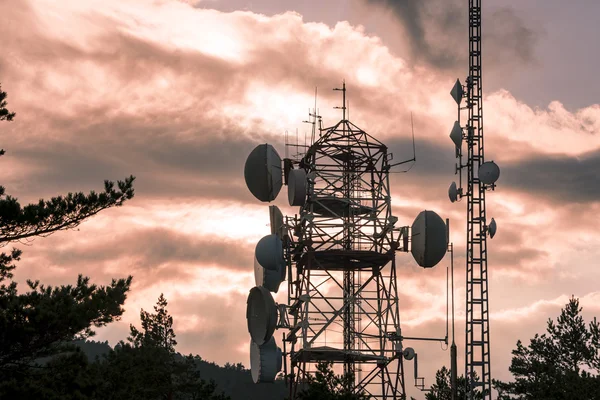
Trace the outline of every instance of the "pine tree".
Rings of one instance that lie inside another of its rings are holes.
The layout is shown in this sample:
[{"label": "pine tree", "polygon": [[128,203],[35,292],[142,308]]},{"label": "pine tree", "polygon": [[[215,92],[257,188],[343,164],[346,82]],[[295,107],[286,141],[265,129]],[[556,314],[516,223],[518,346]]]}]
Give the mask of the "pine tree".
[{"label": "pine tree", "polygon": [[[106,399],[131,399],[135,398],[151,400],[189,400],[228,400],[225,396],[216,393],[217,389],[215,383],[202,380],[196,366],[196,359],[191,356],[184,357],[175,352],[176,340],[176,335],[173,329],[173,319],[166,308],[168,304],[162,293],[154,307],[154,313],[150,313],[143,310],[140,311],[141,330],[130,324],[130,335],[127,342],[121,342],[107,358],[102,367],[105,385]],[[128,379],[121,379],[127,373]]]},{"label": "pine tree", "polygon": [[176,344],[175,335],[173,328],[173,318],[168,313],[166,307],[168,304],[162,292],[154,308],[155,314],[151,314],[141,309],[140,316],[142,327],[142,331],[140,331],[132,325],[130,325],[130,336],[128,339],[135,347],[139,347],[146,345],[159,347],[164,349],[170,353],[174,353]]},{"label": "pine tree", "polygon": [[[451,400],[451,371],[444,366],[436,372],[436,382],[431,386],[430,391],[426,393],[425,398],[427,400]],[[457,377],[457,400],[462,400],[466,399],[466,382],[463,374]],[[483,398],[481,391],[475,388],[474,395],[474,400],[481,399]],[[476,375],[475,377],[476,381],[478,379]]]},{"label": "pine tree", "polygon": [[580,313],[582,309],[577,298],[572,297],[562,310],[556,322],[548,320],[546,333],[541,335],[536,334],[527,347],[519,340],[516,349],[512,351],[513,357],[509,369],[515,378],[513,382],[506,383],[495,380],[494,385],[502,394],[499,398],[503,400],[514,398],[525,400],[534,399],[600,399],[600,345],[600,330],[596,317],[587,327]]},{"label": "pine tree", "polygon": [[[22,254],[21,250],[14,248],[9,253],[0,253],[0,398],[68,398],[55,391],[53,396],[49,391],[38,396],[32,395],[33,389],[32,382],[55,382],[58,388],[63,384],[73,384],[77,373],[67,375],[69,365],[77,365],[74,348],[68,344],[73,340],[88,338],[94,334],[93,328],[100,327],[119,319],[123,312],[123,305],[133,277],[115,280],[108,286],[99,286],[90,283],[89,278],[79,275],[76,285],[56,286],[46,286],[37,281],[27,280],[28,292],[18,293],[17,283],[13,281],[13,272]],[[134,196],[133,183],[135,178],[131,176],[124,181],[118,181],[116,190],[113,182],[105,181],[105,191],[99,194],[93,191],[88,195],[81,193],[69,194],[21,207],[17,199],[6,195],[4,187],[0,187],[0,247],[16,241],[31,240],[35,237],[48,235],[61,230],[71,229],[102,210],[123,204]],[[12,121],[16,113],[7,110],[6,93],[0,90],[0,121]],[[17,390],[20,395],[9,395]],[[0,150],[0,155],[5,155],[4,150]],[[70,383],[63,379],[73,379]]]},{"label": "pine tree", "polygon": [[349,374],[345,375],[336,375],[333,370],[333,362],[319,362],[317,365],[317,370],[314,375],[309,375],[306,386],[299,394],[299,400],[365,400],[370,397],[362,392],[358,393],[354,393],[346,388],[353,386],[354,379],[353,375]]}]

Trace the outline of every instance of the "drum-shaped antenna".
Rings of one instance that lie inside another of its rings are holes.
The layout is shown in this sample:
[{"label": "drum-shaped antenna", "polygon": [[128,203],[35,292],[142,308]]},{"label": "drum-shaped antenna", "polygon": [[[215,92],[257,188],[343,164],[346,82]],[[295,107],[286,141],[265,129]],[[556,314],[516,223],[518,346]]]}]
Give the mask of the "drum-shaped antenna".
[{"label": "drum-shaped antenna", "polygon": [[413,359],[415,355],[415,352],[413,348],[409,347],[408,347],[403,350],[403,357],[407,360],[409,361]]},{"label": "drum-shaped antenna", "polygon": [[283,241],[275,234],[264,236],[257,244],[255,250],[255,257],[263,268],[270,270],[278,271],[285,263],[283,252]]},{"label": "drum-shaped antenna", "polygon": [[281,267],[277,270],[271,270],[263,268],[260,264],[255,257],[254,260],[254,270],[255,280],[256,286],[263,286],[268,290],[272,292],[277,293],[281,283],[285,278],[285,266]]},{"label": "drum-shaped antenna", "polygon": [[424,210],[417,216],[412,225],[411,244],[411,252],[415,260],[421,267],[428,268],[434,267],[445,255],[448,246],[446,225],[442,218],[436,213],[432,211]]},{"label": "drum-shaped antenna", "polygon": [[247,301],[247,318],[248,330],[252,339],[257,345],[261,345],[271,339],[277,323],[277,308],[270,292],[264,287],[258,286],[251,289]]},{"label": "drum-shaped antenna", "polygon": [[306,203],[307,187],[307,175],[305,169],[296,169],[290,171],[288,178],[288,198],[290,206],[302,206]]},{"label": "drum-shaped antenna", "polygon": [[270,144],[263,144],[257,146],[250,154],[246,161],[244,169],[244,175],[247,186],[251,193],[259,200],[265,202],[269,202],[275,199],[280,191],[282,186],[282,172],[281,159],[276,150]]},{"label": "drum-shaped antenna", "polygon": [[478,177],[481,182],[485,184],[490,185],[494,184],[498,179],[500,175],[500,169],[493,161],[489,161],[482,164],[479,168],[478,173]]},{"label": "drum-shaped antenna", "polygon": [[488,227],[488,233],[489,231],[490,238],[492,238],[496,235],[497,226],[496,222],[493,217]]},{"label": "drum-shaped antenna", "polygon": [[455,202],[457,199],[458,193],[457,186],[455,182],[452,182],[448,190],[448,192],[449,198],[451,202]]},{"label": "drum-shaped antenna", "polygon": [[277,234],[281,239],[283,235],[284,217],[280,209],[274,205],[269,206],[270,225],[272,234]]},{"label": "drum-shaped antenna", "polygon": [[252,341],[250,344],[250,355],[251,373],[254,383],[261,383],[274,382],[276,376],[279,371],[281,371],[282,363],[282,353],[280,348],[278,348],[276,342],[274,337],[261,346]]}]

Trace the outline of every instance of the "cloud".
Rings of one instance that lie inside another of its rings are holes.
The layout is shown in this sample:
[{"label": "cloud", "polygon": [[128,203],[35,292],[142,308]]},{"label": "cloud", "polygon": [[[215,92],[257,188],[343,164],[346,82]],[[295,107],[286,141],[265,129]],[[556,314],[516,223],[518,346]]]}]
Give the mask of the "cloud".
[{"label": "cloud", "polygon": [[[9,92],[9,103],[17,112],[17,121],[3,125],[4,187],[25,202],[69,191],[101,189],[101,180],[136,175],[136,197],[122,208],[105,211],[74,231],[58,233],[27,248],[17,271],[17,280],[34,277],[51,284],[72,283],[80,271],[100,283],[132,273],[135,281],[123,321],[101,331],[102,337],[120,338],[129,323],[137,321],[140,308],[150,309],[161,291],[166,294],[176,322],[181,351],[198,353],[209,360],[247,363],[247,340],[243,303],[253,281],[251,265],[253,245],[269,231],[267,205],[257,202],[244,186],[242,173],[245,157],[257,143],[270,142],[284,155],[285,130],[294,142],[296,127],[303,141],[307,108],[314,105],[314,86],[318,86],[318,106],[327,126],[340,119],[340,95],[330,89],[347,79],[351,120],[388,146],[396,162],[412,157],[410,114],[414,116],[417,162],[410,172],[391,176],[392,205],[401,225],[410,225],[420,210],[432,209],[451,220],[455,254],[457,310],[464,310],[465,203],[449,203],[446,188],[455,179],[453,146],[448,137],[457,110],[448,92],[453,83],[447,69],[462,61],[451,45],[457,39],[462,50],[466,37],[463,8],[453,3],[404,2],[402,17],[413,34],[409,37],[421,66],[395,56],[379,38],[367,36],[361,28],[342,21],[333,26],[305,22],[300,14],[289,12],[269,17],[249,12],[220,13],[175,2],[102,2],[102,8],[76,1],[39,2],[6,9],[8,24],[0,26],[0,34],[9,39],[0,58],[3,89]],[[531,108],[503,90],[485,96],[486,158],[495,160],[502,170],[497,190],[487,197],[488,217],[494,216],[499,224],[498,236],[489,241],[491,310],[515,311],[541,298],[557,297],[578,287],[582,296],[594,289],[599,244],[593,216],[600,210],[597,193],[598,181],[592,172],[598,169],[600,105],[569,112],[557,101],[544,108]],[[420,269],[409,254],[397,255],[402,319],[414,334],[439,335],[445,322],[445,269],[448,259],[432,270]],[[537,34],[529,31],[510,10],[500,9],[492,22],[486,19],[487,58],[495,54],[503,62],[531,62]],[[513,324],[499,318],[495,326],[494,354],[508,354],[516,334]],[[434,373],[445,355],[431,350],[431,360],[421,363]],[[288,206],[284,188],[275,203],[289,216],[298,210]],[[542,321],[550,311],[542,307],[531,311]],[[494,373],[506,370],[507,359],[494,365]]]},{"label": "cloud", "polygon": [[[457,0],[437,0],[425,2],[417,0],[364,0],[369,4],[387,7],[392,10],[406,31],[413,55],[418,60],[440,69],[453,69],[468,62],[466,47],[468,36],[468,9],[466,4]],[[531,29],[511,8],[505,7],[494,9],[483,7],[482,23],[485,27],[482,40],[486,46],[483,56],[487,64],[495,67],[508,66],[513,63],[530,63],[534,61],[535,49],[539,33]]]}]

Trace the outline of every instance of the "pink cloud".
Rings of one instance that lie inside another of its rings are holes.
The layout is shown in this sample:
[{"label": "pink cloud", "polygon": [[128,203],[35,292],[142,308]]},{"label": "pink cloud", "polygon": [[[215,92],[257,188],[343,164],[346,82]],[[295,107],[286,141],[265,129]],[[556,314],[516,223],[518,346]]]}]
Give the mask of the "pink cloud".
[{"label": "pink cloud", "polygon": [[[390,52],[385,43],[344,21],[334,26],[304,22],[301,15],[290,12],[269,17],[248,12],[222,13],[214,10],[194,9],[180,2],[102,2],[102,7],[76,1],[54,2],[29,2],[6,10],[9,23],[0,29],[9,39],[0,60],[3,87],[18,118],[4,126],[4,187],[25,202],[69,191],[98,189],[103,179],[119,179],[131,173],[137,176],[136,198],[123,208],[107,211],[81,226],[79,232],[66,232],[35,241],[26,251],[17,273],[18,282],[33,276],[52,284],[72,282],[81,271],[100,283],[132,272],[135,281],[123,320],[101,331],[98,338],[123,339],[129,323],[137,322],[140,308],[150,309],[160,293],[165,292],[177,325],[181,349],[218,362],[248,362],[244,304],[247,291],[252,287],[252,246],[269,231],[267,205],[256,202],[245,188],[242,176],[244,157],[258,142],[272,142],[283,156],[284,129],[303,138],[307,108],[313,105],[314,86],[319,85],[319,106],[327,125],[338,121],[340,98],[331,88],[348,79],[352,121],[390,146],[397,160],[411,157],[410,112],[414,113],[418,162],[410,173],[392,176],[392,203],[400,225],[410,225],[420,209],[432,209],[451,219],[452,239],[456,246],[457,311],[464,309],[464,203],[450,204],[446,190],[454,176],[453,148],[448,136],[457,111],[448,93],[455,78],[443,70],[413,65]],[[497,191],[488,196],[488,214],[499,222],[498,235],[489,242],[494,375],[505,380],[513,342],[543,330],[546,317],[557,314],[563,300],[539,304],[539,299],[562,299],[573,292],[585,299],[592,309],[599,244],[593,217],[598,212],[596,169],[599,151],[600,106],[594,105],[570,113],[556,101],[543,110],[529,107],[505,91],[486,94],[486,154],[503,168]],[[436,336],[445,329],[445,270],[448,258],[432,271],[418,268],[408,254],[399,254],[398,263],[402,317],[411,333]],[[420,364],[429,378],[448,356],[435,347],[422,347]],[[284,188],[276,203],[290,216],[297,210],[286,205]],[[457,330],[461,346],[464,320],[458,319]],[[276,297],[282,302],[286,296],[284,289]]]}]

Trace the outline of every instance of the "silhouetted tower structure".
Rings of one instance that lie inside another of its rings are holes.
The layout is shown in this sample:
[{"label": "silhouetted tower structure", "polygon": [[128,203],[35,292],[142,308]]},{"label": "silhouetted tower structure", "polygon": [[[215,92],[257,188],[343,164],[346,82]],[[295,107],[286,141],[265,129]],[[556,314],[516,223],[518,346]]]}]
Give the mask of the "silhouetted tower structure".
[{"label": "silhouetted tower structure", "polygon": [[393,227],[397,219],[392,216],[389,174],[391,156],[386,146],[346,119],[346,88],[344,83],[342,88],[335,88],[342,94],[342,119],[335,126],[322,129],[319,139],[310,145],[302,156],[292,162],[298,171],[305,171],[308,178],[308,198],[297,203],[300,207],[298,219],[294,223],[295,235],[292,254],[296,275],[289,282],[291,326],[303,326],[298,332],[291,331],[286,340],[292,346],[289,352],[291,372],[290,398],[295,400],[302,384],[314,370],[314,364],[322,360],[343,365],[343,372],[355,378],[346,382],[347,388],[354,392],[364,391],[376,398],[403,399],[405,391],[400,339],[400,325],[395,256],[396,250],[405,248],[401,238],[407,239],[408,229]]},{"label": "silhouetted tower structure", "polygon": [[[450,93],[459,106],[458,119],[450,136],[456,146],[456,154],[459,160],[456,171],[461,173],[461,187],[462,185],[462,169],[467,168],[467,189],[465,194],[462,187],[457,188],[453,182],[449,191],[450,200],[454,201],[459,197],[467,196],[466,285],[465,373],[468,397],[472,398],[474,388],[480,388],[486,399],[491,397],[490,350],[490,335],[488,297],[487,233],[493,238],[496,228],[493,217],[488,227],[486,218],[485,195],[486,190],[495,188],[495,183],[499,176],[499,169],[493,161],[485,163],[484,154],[483,107],[482,86],[481,0],[469,0],[469,74],[463,87],[458,80]],[[461,109],[467,110],[467,122],[464,128],[460,125]],[[462,144],[463,140],[467,146],[466,164],[462,163]],[[463,96],[467,104],[462,109],[460,106]]]},{"label": "silhouetted tower structure", "polygon": [[[396,272],[396,252],[409,252],[409,235],[411,253],[421,267],[430,268],[439,263],[447,252],[448,234],[445,222],[433,211],[425,210],[418,215],[411,226],[396,227],[397,218],[392,215],[390,177],[391,168],[416,159],[392,163],[393,156],[385,145],[347,119],[345,82],[340,90],[342,94],[342,120],[328,128],[323,128],[316,110],[311,114],[313,127],[310,143],[303,145],[286,143],[286,148],[295,148],[291,155],[282,160],[272,145],[260,144],[249,155],[244,168],[244,176],[249,190],[259,201],[270,202],[277,197],[283,185],[287,185],[288,203],[298,211],[297,215],[285,217],[276,205],[269,206],[272,233],[260,239],[255,250],[254,267],[256,286],[250,290],[247,305],[248,330],[250,334],[251,374],[255,383],[273,382],[278,372],[282,370],[289,388],[289,399],[296,400],[319,362],[331,362],[351,378],[344,380],[345,389],[352,393],[366,393],[373,399],[406,400],[403,359],[415,361],[415,385],[423,389],[422,378],[417,378],[416,365],[417,356],[412,348],[403,349]],[[276,304],[271,292],[277,293],[281,283],[287,279],[287,304]],[[283,351],[278,347],[273,334],[276,329],[289,329],[282,335]],[[319,137],[314,135],[318,121]]]}]

